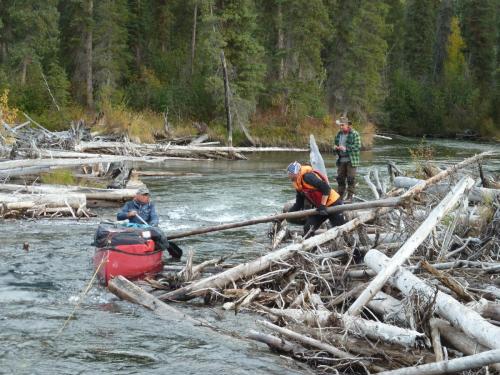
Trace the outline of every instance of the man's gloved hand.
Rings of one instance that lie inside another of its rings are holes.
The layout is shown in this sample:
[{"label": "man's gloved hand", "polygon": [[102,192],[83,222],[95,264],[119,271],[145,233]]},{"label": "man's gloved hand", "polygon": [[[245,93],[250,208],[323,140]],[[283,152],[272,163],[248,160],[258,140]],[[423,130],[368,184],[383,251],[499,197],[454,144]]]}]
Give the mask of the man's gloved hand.
[{"label": "man's gloved hand", "polygon": [[317,209],[318,212],[320,216],[326,216],[330,215],[328,213],[325,205],[320,205]]},{"label": "man's gloved hand", "polygon": [[129,218],[134,217],[137,215],[137,211],[133,210],[134,211],[130,211],[127,213],[127,217]]}]

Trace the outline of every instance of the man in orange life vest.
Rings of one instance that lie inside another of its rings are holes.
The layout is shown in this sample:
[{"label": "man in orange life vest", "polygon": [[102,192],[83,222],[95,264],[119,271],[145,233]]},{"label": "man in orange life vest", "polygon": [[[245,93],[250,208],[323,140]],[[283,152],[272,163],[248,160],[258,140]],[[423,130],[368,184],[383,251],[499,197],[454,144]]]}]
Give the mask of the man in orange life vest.
[{"label": "man in orange life vest", "polygon": [[343,204],[338,193],[330,187],[325,176],[320,172],[314,169],[310,166],[303,166],[296,161],[287,166],[288,176],[292,183],[296,191],[296,201],[288,212],[303,210],[305,198],[316,207],[318,214],[308,217],[304,226],[304,237],[308,237],[314,233],[325,220],[329,219],[332,226],[338,226],[343,225],[346,221],[343,213],[339,212],[329,214],[326,209],[330,207]]}]

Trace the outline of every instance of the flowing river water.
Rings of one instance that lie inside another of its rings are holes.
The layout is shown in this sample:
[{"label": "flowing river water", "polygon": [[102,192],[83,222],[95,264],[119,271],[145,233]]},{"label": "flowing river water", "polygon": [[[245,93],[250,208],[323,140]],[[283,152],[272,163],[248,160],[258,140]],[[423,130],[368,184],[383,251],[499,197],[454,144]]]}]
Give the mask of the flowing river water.
[{"label": "flowing river water", "polygon": [[[99,218],[78,222],[68,220],[46,221],[1,221],[0,248],[0,374],[205,374],[214,371],[223,374],[306,374],[311,372],[305,366],[271,353],[265,345],[228,337],[199,327],[161,320],[145,308],[120,300],[104,288],[94,285],[84,298],[79,297],[90,281],[93,271],[91,260],[94,250],[91,244],[95,228],[100,219],[112,219],[117,209],[100,209]],[[161,217],[161,227],[168,233],[198,227],[248,219],[280,212],[284,203],[295,196],[285,172],[287,164],[294,160],[308,160],[308,154],[272,153],[266,154],[249,154],[249,161],[174,161],[159,165],[147,165],[142,168],[195,173],[197,175],[143,179],[151,191]],[[236,263],[252,259],[266,253],[268,223],[199,236],[176,241],[184,250],[191,249],[195,251],[195,263],[221,255],[233,254],[230,261]],[[199,302],[176,305],[194,317],[200,317],[223,329],[244,335],[251,329],[259,329],[255,321],[261,318],[251,313],[223,311],[218,306],[208,307]],[[363,153],[359,175],[366,174],[371,167],[378,167],[384,179],[387,161],[392,160],[403,169],[414,169],[407,148],[415,146],[418,140],[378,141],[372,151]],[[500,151],[500,145],[438,140],[429,142],[435,149],[435,159],[442,167],[487,150]],[[485,162],[485,168],[489,173],[500,174],[500,161],[498,157]],[[334,181],[334,154],[323,154],[330,179]],[[370,194],[360,175],[358,194],[370,198]],[[61,330],[77,303],[78,307],[65,328]],[[29,252],[23,250],[24,241],[30,244]]]}]

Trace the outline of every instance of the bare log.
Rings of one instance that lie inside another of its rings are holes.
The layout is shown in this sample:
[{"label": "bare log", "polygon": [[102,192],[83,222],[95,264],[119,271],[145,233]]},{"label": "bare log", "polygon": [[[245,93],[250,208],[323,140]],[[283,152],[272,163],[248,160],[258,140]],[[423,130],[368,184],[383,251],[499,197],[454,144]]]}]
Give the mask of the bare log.
[{"label": "bare log", "polygon": [[[168,153],[176,153],[184,151],[188,153],[199,152],[221,152],[226,153],[231,151],[243,153],[266,152],[307,152],[309,149],[299,148],[264,147],[231,147],[221,146],[217,147],[193,146],[165,145],[153,144],[139,144],[130,142],[128,147],[133,147],[148,153],[163,154],[168,155]],[[117,150],[122,150],[126,147],[123,142],[95,142],[82,142],[76,147],[76,151],[107,150],[111,150],[114,152]]]},{"label": "bare log", "polygon": [[[168,238],[173,239],[185,237],[218,231],[236,228],[263,223],[274,221],[289,220],[306,217],[319,214],[316,209],[306,210],[272,215],[239,222],[231,223],[208,227],[204,227],[179,233],[172,233]],[[328,213],[358,210],[381,207],[394,207],[400,204],[400,200],[397,198],[389,198],[381,200],[365,202],[341,205],[327,208]]]},{"label": "bare log", "polygon": [[401,265],[406,261],[426,238],[433,229],[449,210],[453,208],[466,189],[471,188],[474,182],[471,178],[463,178],[456,186],[440,203],[429,215],[428,217],[400,249],[392,258],[390,263],[383,272],[379,273],[366,289],[348,309],[348,313],[352,315],[359,314],[368,301],[378,292],[397,269]]},{"label": "bare log", "polygon": [[92,188],[72,186],[50,185],[33,185],[29,186],[10,184],[0,184],[0,191],[4,191],[20,193],[39,194],[52,194],[56,195],[75,194],[84,194],[87,200],[94,200],[117,201],[121,202],[132,199],[138,190],[134,189],[108,189]]},{"label": "bare log", "polygon": [[[449,322],[441,319],[433,319],[434,324],[438,329],[440,334],[446,342],[461,352],[467,355],[471,355],[483,352],[490,350],[489,349],[466,336],[463,332],[458,329],[451,326]],[[500,373],[500,364],[495,364],[491,366]]]},{"label": "bare log", "polygon": [[189,322],[195,325],[203,325],[210,326],[208,323],[194,318],[171,306],[159,300],[122,276],[118,276],[109,281],[108,288],[111,292],[121,298],[143,306],[152,311],[162,319],[168,320],[185,321]]},{"label": "bare log", "polygon": [[482,153],[466,159],[459,163],[452,166],[432,177],[426,180],[420,182],[405,193],[402,197],[408,197],[419,193],[429,186],[435,184],[458,170],[478,161],[486,157],[495,155],[495,153],[491,151],[487,151]]},{"label": "bare log", "polygon": [[308,311],[300,309],[279,309],[273,308],[268,311],[275,316],[286,317],[299,322],[312,326],[330,327],[337,322],[345,329],[351,333],[364,337],[365,336],[376,340],[380,340],[388,343],[400,345],[407,347],[413,347],[427,344],[427,340],[424,334],[410,329],[402,328],[388,324],[364,319],[346,314],[341,314],[324,310],[312,311]]},{"label": "bare log", "polygon": [[250,330],[247,337],[253,340],[261,342],[267,344],[271,348],[281,352],[290,354],[296,356],[303,354],[307,351],[304,347],[298,344],[276,337],[272,335],[266,334],[252,330]]},{"label": "bare log", "polygon": [[7,210],[24,209],[28,209],[40,206],[52,208],[60,208],[69,206],[77,209],[86,205],[86,195],[75,193],[63,195],[57,194],[46,194],[42,195],[28,194],[0,194],[0,206]]},{"label": "bare log", "polygon": [[377,374],[384,375],[428,375],[439,374],[454,373],[481,367],[500,362],[500,349],[485,352],[478,354],[460,358],[428,364],[388,371],[380,372]]},{"label": "bare log", "polygon": [[[473,187],[469,193],[468,197],[471,202],[481,202],[494,200],[496,197],[500,197],[500,190],[487,188]],[[423,180],[407,177],[396,177],[394,181],[394,186],[401,188],[409,188],[414,187],[423,182]],[[433,186],[429,188],[429,192],[434,193],[438,193],[443,194],[449,191],[449,185],[445,184],[439,184]]]},{"label": "bare log", "polygon": [[433,349],[435,354],[436,362],[442,361],[444,359],[442,346],[441,344],[440,333],[437,325],[436,322],[437,319],[433,318],[430,319],[431,335]]},{"label": "bare log", "polygon": [[[489,348],[500,348],[500,327],[497,327],[483,319],[478,313],[463,305],[447,294],[439,291],[435,297],[436,310],[439,315],[445,319],[451,322],[454,326],[458,327],[468,335]],[[415,290],[425,295],[430,299],[433,298],[436,293],[435,289],[410,272],[400,267],[391,280],[400,291],[409,296]],[[376,250],[370,250],[365,257],[365,262],[369,267],[378,272],[382,271],[391,263],[391,259],[380,252]]]},{"label": "bare log", "polygon": [[279,327],[269,322],[265,321],[258,321],[259,324],[265,327],[281,334],[287,337],[297,341],[303,344],[314,347],[327,352],[338,358],[347,359],[353,361],[358,362],[374,371],[384,371],[381,367],[374,365],[368,361],[363,359],[359,359],[350,354],[335,347],[326,343],[320,341],[297,333],[293,331],[283,327]]}]

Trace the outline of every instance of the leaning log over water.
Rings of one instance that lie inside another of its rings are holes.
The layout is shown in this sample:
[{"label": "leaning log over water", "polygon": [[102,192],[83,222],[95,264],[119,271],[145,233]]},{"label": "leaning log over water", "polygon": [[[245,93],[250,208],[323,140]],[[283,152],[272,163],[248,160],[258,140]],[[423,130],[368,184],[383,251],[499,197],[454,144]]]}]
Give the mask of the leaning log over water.
[{"label": "leaning log over water", "polygon": [[[477,187],[473,187],[468,195],[468,199],[472,202],[490,202],[496,198],[500,198],[500,189],[494,189]],[[407,177],[396,177],[394,180],[394,186],[400,188],[405,188],[407,189],[415,186],[423,181],[419,179]],[[439,184],[429,187],[428,191],[433,194],[440,193],[446,193],[450,188],[448,184]]]},{"label": "leaning log over water", "polygon": [[[291,220],[311,216],[319,214],[316,209],[310,209],[301,211],[289,212],[257,218],[240,222],[231,223],[208,227],[204,227],[184,232],[170,234],[168,238],[172,239],[181,238],[201,234],[224,230],[231,229],[258,224],[274,221]],[[384,207],[395,207],[401,204],[401,200],[397,198],[390,198],[386,199],[365,202],[348,204],[330,207],[326,208],[329,213],[350,211]]]}]

